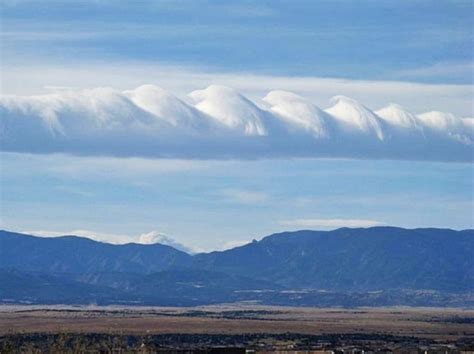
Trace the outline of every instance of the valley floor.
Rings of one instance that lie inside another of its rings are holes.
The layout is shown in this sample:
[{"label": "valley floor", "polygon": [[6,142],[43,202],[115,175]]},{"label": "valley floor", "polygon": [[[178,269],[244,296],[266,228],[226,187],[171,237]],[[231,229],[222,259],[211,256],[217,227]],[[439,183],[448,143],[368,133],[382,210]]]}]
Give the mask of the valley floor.
[{"label": "valley floor", "polygon": [[307,349],[320,350],[357,348],[366,350],[383,348],[396,351],[409,348],[422,350],[431,349],[449,351],[474,350],[474,310],[430,308],[364,308],[350,309],[328,308],[297,308],[249,305],[247,303],[186,308],[155,307],[39,306],[0,306],[0,352],[7,352],[16,348],[35,348],[40,351],[60,345],[70,348],[97,348],[102,345],[109,349],[115,346],[124,349],[180,350],[185,349],[201,350],[212,348],[243,350]]}]

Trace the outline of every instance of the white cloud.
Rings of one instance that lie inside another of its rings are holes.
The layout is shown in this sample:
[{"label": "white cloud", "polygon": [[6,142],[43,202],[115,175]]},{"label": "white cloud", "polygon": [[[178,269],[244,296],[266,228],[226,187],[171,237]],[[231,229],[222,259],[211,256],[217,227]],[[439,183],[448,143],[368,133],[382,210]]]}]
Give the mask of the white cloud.
[{"label": "white cloud", "polygon": [[23,233],[38,236],[44,237],[48,237],[73,236],[79,236],[88,238],[96,241],[114,244],[124,244],[134,242],[133,238],[128,235],[99,232],[87,230],[77,229],[78,230],[62,231],[33,230],[26,231],[22,231]]},{"label": "white cloud", "polygon": [[338,95],[348,96],[363,102],[370,108],[379,108],[391,102],[396,102],[414,112],[419,113],[430,110],[448,111],[461,116],[473,116],[472,99],[474,89],[473,85],[427,84],[398,81],[385,81],[355,80],[332,78],[260,75],[245,72],[231,73],[207,72],[191,66],[166,65],[154,62],[91,62],[84,64],[65,65],[61,63],[40,63],[35,57],[35,62],[16,60],[2,63],[2,83],[0,90],[1,94],[36,95],[51,92],[44,87],[79,87],[83,89],[93,87],[113,87],[120,91],[148,83],[155,83],[183,98],[191,91],[215,84],[219,84],[231,87],[253,99],[261,98],[270,91],[283,89],[294,92],[309,99],[317,105],[324,106],[331,97]]},{"label": "white cloud", "polygon": [[139,243],[144,244],[152,244],[157,243],[170,246],[176,249],[189,253],[194,253],[194,250],[186,246],[167,235],[163,233],[156,231],[150,231],[152,232],[141,234],[139,237]]},{"label": "white cloud", "polygon": [[286,220],[280,221],[280,224],[285,226],[301,228],[310,228],[331,229],[343,227],[359,228],[360,227],[370,227],[384,225],[384,223],[379,221],[374,220],[358,219],[295,219],[293,220]]},{"label": "white cloud", "polygon": [[78,230],[64,231],[30,230],[19,232],[40,237],[78,236],[91,239],[96,241],[113,244],[120,244],[135,243],[147,245],[158,243],[164,245],[170,246],[176,249],[192,255],[197,253],[217,251],[221,251],[244,245],[252,241],[244,240],[219,241],[214,247],[203,248],[198,245],[185,245],[168,235],[158,231],[152,231],[135,236],[120,234],[99,232],[88,230],[76,229]]},{"label": "white cloud", "polygon": [[[52,94],[32,96],[3,95],[0,99],[1,123],[0,134],[3,151],[26,153],[61,153],[82,155],[178,159],[236,159],[314,157],[379,158],[415,160],[473,161],[474,128],[470,121],[448,113],[433,111],[416,115],[398,105],[392,105],[374,112],[359,101],[342,96],[334,97],[332,108],[319,109],[313,101],[290,92],[272,91],[261,100],[251,100],[234,89],[216,85],[190,93],[189,102],[153,85],[145,85],[133,90],[120,91],[110,88],[99,88],[84,90],[60,90]],[[248,199],[253,197],[242,195],[242,200]]]},{"label": "white cloud", "polygon": [[195,253],[194,250],[186,246],[165,234],[157,231],[153,231],[135,236],[108,233],[85,230],[77,229],[79,230],[65,231],[47,231],[43,230],[21,231],[24,233],[42,237],[57,237],[69,235],[85,237],[93,240],[106,243],[117,244],[137,243],[142,244],[152,244],[157,243],[170,246],[181,251],[189,253]]},{"label": "white cloud", "polygon": [[222,251],[245,245],[253,241],[250,240],[228,240],[230,241],[221,240],[217,241],[213,246],[204,248],[196,244],[190,245],[186,245],[180,242],[166,234],[158,231],[153,231],[136,236],[132,236],[121,234],[98,232],[89,230],[80,230],[62,231],[33,230],[21,231],[18,232],[39,237],[45,237],[50,238],[66,236],[78,236],[101,242],[119,245],[121,244],[134,243],[149,245],[156,243],[169,246],[192,255],[199,253],[204,253],[216,251]]}]

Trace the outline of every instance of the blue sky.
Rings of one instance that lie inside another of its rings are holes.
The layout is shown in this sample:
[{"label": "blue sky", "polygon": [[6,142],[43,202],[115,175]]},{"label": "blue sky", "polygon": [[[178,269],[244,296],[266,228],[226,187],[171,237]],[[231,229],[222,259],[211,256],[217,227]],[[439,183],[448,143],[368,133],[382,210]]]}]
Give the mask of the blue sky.
[{"label": "blue sky", "polygon": [[473,169],[472,164],[395,161],[317,160],[201,161],[127,159],[75,158],[69,156],[4,154],[3,164],[8,172],[3,174],[3,223],[14,230],[50,231],[90,230],[113,235],[130,235],[132,238],[155,229],[197,249],[211,249],[235,241],[247,241],[274,232],[290,229],[328,229],[361,220],[361,226],[385,224],[413,227],[450,227],[461,229],[472,227]]},{"label": "blue sky", "polygon": [[132,1],[39,1],[7,0],[3,7],[3,50],[6,61],[24,60],[61,62],[98,60],[103,61],[149,61],[198,67],[213,71],[249,72],[282,75],[333,77],[360,79],[407,79],[425,82],[454,83],[472,83],[472,19],[472,1],[351,1],[343,0],[317,1]]},{"label": "blue sky", "polygon": [[[124,90],[150,83],[166,88],[183,97],[191,91],[216,83],[232,86],[252,98],[261,97],[270,89],[287,89],[302,94],[325,108],[331,95],[341,94],[360,99],[373,110],[391,102],[400,103],[417,113],[437,109],[472,118],[473,68],[473,1],[111,1],[7,0],[2,3],[1,53],[2,59],[2,94],[29,95],[62,91],[63,87],[84,88],[107,86]],[[102,240],[137,240],[139,235],[156,230],[200,250],[224,247],[281,230],[302,228],[325,229],[340,226],[389,224],[409,227],[428,226],[462,228],[473,228],[473,163],[454,163],[381,160],[322,159],[192,160],[180,160],[10,153],[1,152],[2,228],[50,234],[82,230],[103,235]]]}]

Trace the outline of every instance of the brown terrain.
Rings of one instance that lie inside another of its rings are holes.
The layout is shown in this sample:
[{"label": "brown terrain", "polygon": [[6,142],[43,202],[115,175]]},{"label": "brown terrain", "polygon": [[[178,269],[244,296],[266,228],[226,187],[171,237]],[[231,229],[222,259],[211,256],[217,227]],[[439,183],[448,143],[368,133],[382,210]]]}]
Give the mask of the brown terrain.
[{"label": "brown terrain", "polygon": [[[154,342],[154,347],[170,347],[178,348],[182,345],[191,348],[212,347],[216,345],[273,348],[283,343],[292,347],[303,347],[307,349],[350,346],[387,347],[440,347],[453,350],[474,348],[474,310],[427,308],[372,308],[340,309],[296,308],[231,304],[188,308],[132,307],[14,306],[0,306],[0,354],[3,342],[5,353],[10,348],[25,344],[32,345],[48,338],[49,343],[59,335],[77,337],[90,335],[103,335],[101,340],[125,336],[143,342],[145,337]],[[180,336],[178,345],[172,344],[176,335]]]}]

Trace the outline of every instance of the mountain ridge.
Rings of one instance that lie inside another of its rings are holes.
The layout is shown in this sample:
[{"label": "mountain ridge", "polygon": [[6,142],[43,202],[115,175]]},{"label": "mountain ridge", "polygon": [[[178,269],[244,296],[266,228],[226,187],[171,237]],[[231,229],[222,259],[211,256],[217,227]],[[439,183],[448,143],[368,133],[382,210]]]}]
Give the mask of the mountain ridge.
[{"label": "mountain ridge", "polygon": [[[74,236],[47,238],[0,231],[0,275],[16,286],[16,291],[0,284],[0,302],[13,293],[13,301],[46,301],[49,288],[52,298],[89,302],[93,300],[106,303],[139,301],[139,303],[188,305],[235,301],[255,301],[293,305],[327,303],[367,303],[367,297],[374,291],[385,291],[380,303],[405,304],[414,302],[406,293],[424,293],[426,305],[459,303],[455,294],[464,294],[461,303],[467,304],[474,293],[474,230],[460,230],[429,228],[408,229],[379,226],[370,228],[344,228],[328,231],[303,230],[277,233],[232,249],[191,255],[162,244],[141,245],[133,243],[114,245]],[[37,285],[29,291],[23,291],[13,271]],[[78,295],[58,290],[62,282],[78,289]],[[323,293],[330,294],[323,298]]]}]

